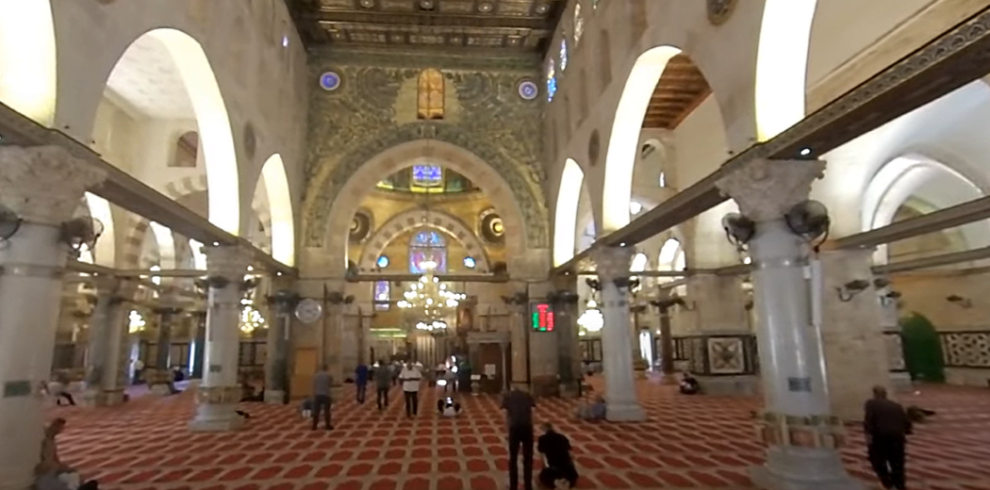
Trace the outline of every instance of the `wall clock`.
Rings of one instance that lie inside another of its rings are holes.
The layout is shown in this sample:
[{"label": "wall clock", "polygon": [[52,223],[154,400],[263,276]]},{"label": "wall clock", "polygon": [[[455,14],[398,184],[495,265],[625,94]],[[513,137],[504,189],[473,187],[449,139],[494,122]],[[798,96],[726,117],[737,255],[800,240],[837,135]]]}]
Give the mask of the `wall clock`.
[{"label": "wall clock", "polygon": [[299,302],[295,310],[295,316],[304,323],[310,324],[320,320],[323,314],[323,307],[319,301],[307,297]]}]

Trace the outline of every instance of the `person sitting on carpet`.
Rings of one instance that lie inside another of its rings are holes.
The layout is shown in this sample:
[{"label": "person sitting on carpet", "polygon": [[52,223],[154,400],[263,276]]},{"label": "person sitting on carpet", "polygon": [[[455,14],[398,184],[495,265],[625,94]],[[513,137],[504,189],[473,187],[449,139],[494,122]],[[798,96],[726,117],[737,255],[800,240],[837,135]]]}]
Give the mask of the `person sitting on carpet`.
[{"label": "person sitting on carpet", "polygon": [[537,440],[537,449],[544,457],[544,467],[538,477],[540,482],[544,487],[552,489],[568,489],[574,487],[578,478],[578,474],[570,454],[571,447],[567,437],[555,431],[550,423],[543,424],[544,434]]},{"label": "person sitting on carpet", "polygon": [[697,380],[687,372],[683,372],[682,379],[679,384],[679,390],[681,394],[690,395],[696,394],[700,392],[700,386]]},{"label": "person sitting on carpet", "polygon": [[461,405],[457,403],[450,397],[439,399],[438,400],[437,404],[438,412],[445,417],[455,417],[461,412]]},{"label": "person sitting on carpet", "polygon": [[312,398],[307,398],[302,401],[300,408],[300,412],[303,418],[307,420],[311,418],[313,407],[313,402]]},{"label": "person sitting on carpet", "polygon": [[597,421],[605,419],[607,410],[605,401],[603,396],[597,396],[592,404],[582,404],[578,409],[577,415],[579,419],[590,421]]},{"label": "person sitting on carpet", "polygon": [[62,431],[66,424],[66,420],[62,418],[57,418],[46,427],[41,452],[41,462],[35,467],[36,482],[34,487],[38,490],[98,490],[98,483],[94,480],[83,482],[78,472],[61,462],[57,452],[56,438]]}]

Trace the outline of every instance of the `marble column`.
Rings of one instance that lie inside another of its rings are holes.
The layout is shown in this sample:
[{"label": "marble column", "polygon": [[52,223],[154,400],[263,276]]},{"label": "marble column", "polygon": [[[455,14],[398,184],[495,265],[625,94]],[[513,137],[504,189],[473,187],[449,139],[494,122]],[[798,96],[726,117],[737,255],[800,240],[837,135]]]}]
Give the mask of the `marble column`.
[{"label": "marble column", "polygon": [[246,255],[235,246],[204,246],[203,250],[207,258],[208,277],[207,282],[209,287],[208,300],[206,342],[203,378],[197,390],[197,404],[196,413],[189,426],[192,431],[211,432],[237,430],[243,426],[245,420],[234,411],[242,393],[239,383],[239,363],[240,337],[239,322],[242,294],[241,288],[247,269],[248,261]]},{"label": "marble column", "polygon": [[172,331],[176,324],[182,311],[181,309],[173,306],[161,306],[152,310],[158,317],[158,330],[156,356],[152,369],[147,369],[145,379],[152,393],[160,395],[171,395],[173,377],[169,364],[171,348]]},{"label": "marble column", "polygon": [[606,385],[605,396],[607,407],[607,419],[611,421],[645,421],[646,415],[638,400],[633,369],[631,329],[628,296],[630,265],[634,250],[628,247],[612,247],[595,250],[593,254],[601,287],[601,301],[600,305],[604,321],[602,333],[603,367]]},{"label": "marble column", "polygon": [[880,322],[884,337],[888,362],[890,385],[894,390],[902,392],[911,390],[913,386],[911,378],[908,372],[904,356],[901,324],[900,326],[897,298],[901,295],[892,289],[889,283],[889,278],[880,278],[883,284],[877,291],[880,308]]},{"label": "marble column", "polygon": [[25,490],[33,487],[35,466],[39,461],[43,436],[44,413],[38,385],[49,378],[52,362],[65,267],[69,249],[61,239],[61,223],[71,218],[86,190],[95,186],[106,177],[103,173],[91,169],[88,164],[76,160],[61,148],[0,146],[0,203],[14,212],[21,221],[18,229],[0,247],[0,383],[2,390],[0,397],[0,464],[0,490]]},{"label": "marble column", "polygon": [[509,391],[511,387],[509,377],[506,375],[508,367],[506,361],[506,356],[508,345],[504,342],[499,342],[501,367],[503,391]]},{"label": "marble column", "polygon": [[660,349],[657,354],[660,358],[660,370],[663,375],[665,381],[672,380],[675,373],[674,358],[674,348],[671,327],[671,320],[670,309],[674,303],[667,299],[651,302],[658,312],[659,326]]},{"label": "marble column", "polygon": [[104,406],[123,403],[123,386],[120,382],[120,373],[122,346],[126,328],[123,304],[125,297],[122,290],[124,284],[118,279],[106,276],[96,276],[93,281],[97,291],[97,302],[91,321],[85,379],[86,389],[83,396],[84,404],[91,406]]},{"label": "marble column", "polygon": [[299,298],[297,294],[291,291],[283,290],[274,294],[270,299],[274,314],[267,333],[267,356],[266,365],[265,402],[271,404],[284,404],[287,400],[286,396],[288,388],[288,357],[290,342],[290,332],[291,318]]},{"label": "marble column", "polygon": [[767,447],[767,464],[752,471],[752,480],[762,488],[777,490],[845,490],[862,488],[861,484],[846,473],[838,449],[843,437],[841,420],[832,416],[822,347],[818,307],[822,289],[815,279],[817,266],[809,262],[810,247],[806,239],[795,234],[783,217],[794,206],[807,199],[812,182],[823,175],[824,161],[755,160],[717,182],[717,186],[737,203],[742,214],[755,223],[755,234],[747,241],[753,264],[754,305],[757,310],[757,335],[765,406],[758,418],[760,433]]},{"label": "marble column", "polygon": [[[828,389],[832,406],[832,413],[847,422],[861,421],[863,416],[863,401],[870,396],[873,386],[890,386],[890,379],[888,358],[882,325],[880,300],[874,287],[872,269],[873,249],[857,250],[825,251],[819,254],[822,267],[824,288],[823,293],[822,340],[828,376]],[[857,292],[841,293],[845,285],[854,281],[862,281],[866,288]]]},{"label": "marble column", "polygon": [[344,346],[346,315],[346,309],[354,300],[354,296],[347,296],[338,291],[329,293],[327,297],[328,305],[328,319],[330,326],[330,330],[326,340],[328,341],[326,360],[331,375],[332,393],[333,400],[342,400],[345,374],[344,365]]},{"label": "marble column", "polygon": [[555,329],[557,336],[559,354],[558,359],[558,369],[561,396],[577,396],[578,390],[577,384],[581,374],[579,350],[579,332],[577,324],[577,307],[579,296],[573,291],[563,290],[551,294],[549,298],[555,315]]},{"label": "marble column", "polygon": [[189,376],[194,379],[202,379],[204,371],[206,346],[206,339],[207,313],[204,311],[194,311],[192,314],[192,320],[195,328],[193,352],[194,358],[194,363]]},{"label": "marble column", "polygon": [[529,365],[528,361],[529,351],[528,339],[529,331],[526,317],[529,309],[529,298],[527,293],[523,291],[509,297],[502,298],[510,313],[510,332],[512,371],[511,387],[528,391],[530,387]]}]

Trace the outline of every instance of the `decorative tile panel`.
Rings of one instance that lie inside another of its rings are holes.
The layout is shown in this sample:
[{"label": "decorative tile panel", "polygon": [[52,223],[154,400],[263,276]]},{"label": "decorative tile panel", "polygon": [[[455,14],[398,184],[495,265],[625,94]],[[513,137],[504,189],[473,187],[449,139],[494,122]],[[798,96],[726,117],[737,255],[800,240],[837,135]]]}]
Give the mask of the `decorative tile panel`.
[{"label": "decorative tile panel", "polygon": [[731,376],[756,374],[759,370],[757,343],[754,335],[699,335],[674,338],[674,361],[684,361],[693,374],[705,376]]},{"label": "decorative tile panel", "polygon": [[742,338],[736,337],[711,337],[707,339],[707,351],[710,373],[715,374],[743,374],[745,371],[745,356]]},{"label": "decorative tile panel", "polygon": [[974,332],[950,332],[940,333],[945,367],[957,367],[990,369],[990,331],[978,331]]}]

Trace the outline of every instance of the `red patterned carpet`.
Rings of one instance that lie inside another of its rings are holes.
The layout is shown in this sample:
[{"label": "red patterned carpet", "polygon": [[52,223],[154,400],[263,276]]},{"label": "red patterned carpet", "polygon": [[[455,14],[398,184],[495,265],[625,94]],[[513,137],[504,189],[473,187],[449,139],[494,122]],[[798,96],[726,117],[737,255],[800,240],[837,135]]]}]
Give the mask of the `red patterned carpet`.
[{"label": "red patterned carpet", "polygon": [[[464,397],[465,412],[454,421],[436,416],[433,390],[423,392],[421,413],[413,422],[404,419],[398,391],[392,390],[393,405],[380,415],[372,402],[360,407],[351,398],[333,406],[335,430],[311,432],[294,407],[245,404],[242,408],[253,416],[244,432],[217,434],[192,434],[185,429],[194,409],[191,393],[162,399],[147,395],[120,407],[106,409],[56,408],[50,413],[67,417],[70,426],[59,440],[62,459],[82,472],[86,478],[97,478],[105,490],[482,490],[507,488],[507,453],[503,436],[503,416],[494,397]],[[762,448],[757,444],[748,413],[758,407],[757,400],[678,396],[671,387],[643,381],[639,389],[650,419],[642,424],[589,424],[573,420],[575,402],[555,399],[540,401],[536,421],[552,421],[573,443],[581,478],[578,488],[593,489],[751,489],[746,467],[762,463]],[[919,426],[910,443],[908,463],[910,488],[941,490],[990,490],[990,393],[984,389],[928,387],[908,402],[939,411],[932,423]],[[854,428],[851,446],[843,452],[849,469],[872,484],[873,480],[863,456],[862,436]]]}]

